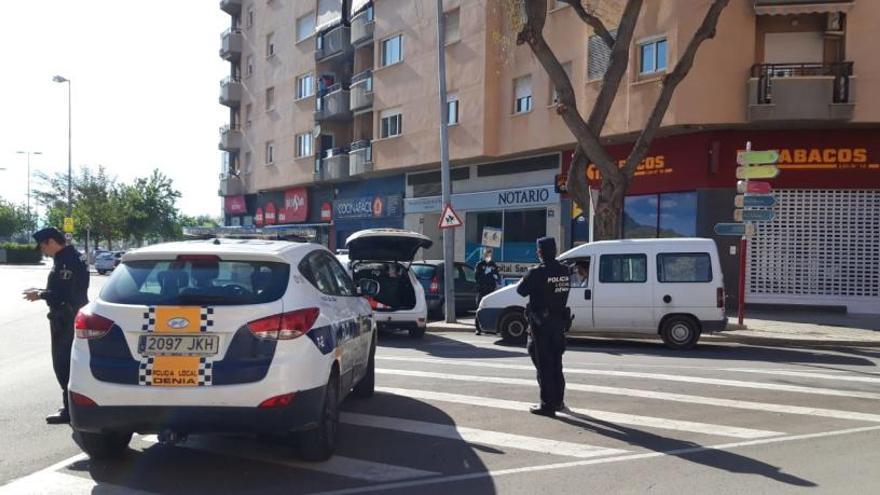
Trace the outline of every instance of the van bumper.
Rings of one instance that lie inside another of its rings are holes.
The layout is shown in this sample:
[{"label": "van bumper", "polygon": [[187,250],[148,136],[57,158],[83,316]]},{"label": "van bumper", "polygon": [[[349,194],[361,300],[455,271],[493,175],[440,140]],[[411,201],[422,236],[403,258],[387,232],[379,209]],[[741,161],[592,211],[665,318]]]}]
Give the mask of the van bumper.
[{"label": "van bumper", "polygon": [[717,320],[701,321],[701,326],[703,332],[711,333],[723,331],[727,330],[728,318],[726,317],[721,320]]}]

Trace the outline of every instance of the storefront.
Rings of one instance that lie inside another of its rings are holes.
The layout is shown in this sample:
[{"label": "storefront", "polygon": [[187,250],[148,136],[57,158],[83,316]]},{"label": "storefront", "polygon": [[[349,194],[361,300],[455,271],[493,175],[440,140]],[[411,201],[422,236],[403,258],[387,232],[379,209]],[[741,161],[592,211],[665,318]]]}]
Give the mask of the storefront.
[{"label": "storefront", "polygon": [[254,213],[256,209],[257,198],[256,195],[238,195],[234,196],[227,196],[223,197],[224,207],[225,226],[248,227],[253,227],[254,223]]},{"label": "storefront", "polygon": [[403,192],[405,188],[405,180],[403,175],[337,184],[336,197],[332,203],[333,233],[336,249],[344,248],[346,239],[352,234],[360,230],[375,228],[403,228]]},{"label": "storefront", "polygon": [[284,228],[285,233],[299,236],[309,241],[329,245],[330,219],[315,221],[310,194],[310,190],[305,187],[295,187],[280,191],[266,191],[259,194],[254,216],[254,225],[265,229]]}]

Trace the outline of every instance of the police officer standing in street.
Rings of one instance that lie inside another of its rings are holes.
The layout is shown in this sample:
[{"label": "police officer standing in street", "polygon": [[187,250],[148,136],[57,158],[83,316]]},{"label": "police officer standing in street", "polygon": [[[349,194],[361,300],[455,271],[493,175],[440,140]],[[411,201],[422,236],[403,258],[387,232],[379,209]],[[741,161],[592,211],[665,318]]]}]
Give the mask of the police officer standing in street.
[{"label": "police officer standing in street", "polygon": [[[492,248],[484,248],[483,259],[477,264],[475,268],[477,288],[478,292],[476,300],[477,308],[485,296],[495,291],[502,280],[497,265],[493,259]],[[478,326],[476,330],[476,335],[481,335],[481,331]]]},{"label": "police officer standing in street", "polygon": [[49,308],[48,316],[50,323],[53,366],[55,374],[63,393],[63,407],[58,412],[47,417],[46,421],[50,424],[69,424],[67,384],[69,380],[71,349],[74,337],[74,320],[78,310],[88,302],[87,295],[90,279],[88,267],[73,246],[67,244],[64,235],[56,229],[49,227],[36,232],[33,236],[43,254],[54,258],[53,268],[50,272],[45,290],[32,289],[24,292],[24,298],[30,301],[45,300]]},{"label": "police officer standing in street", "polygon": [[517,291],[521,296],[530,298],[526,311],[529,323],[529,334],[528,351],[537,371],[537,379],[540,390],[540,405],[531,407],[530,413],[555,418],[556,412],[564,409],[564,392],[565,384],[562,365],[562,358],[565,348],[565,332],[570,324],[571,318],[567,303],[570,286],[570,271],[556,260],[556,245],[553,237],[544,237],[537,240],[537,254],[542,264],[530,269],[517,286]]}]

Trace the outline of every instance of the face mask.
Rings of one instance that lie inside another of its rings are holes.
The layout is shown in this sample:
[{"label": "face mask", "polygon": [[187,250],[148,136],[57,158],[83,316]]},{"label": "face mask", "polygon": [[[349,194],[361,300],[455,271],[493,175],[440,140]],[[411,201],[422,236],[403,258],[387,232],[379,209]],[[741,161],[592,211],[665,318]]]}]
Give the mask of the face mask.
[{"label": "face mask", "polygon": [[491,262],[492,258],[491,256],[487,256],[483,259],[487,262]]}]

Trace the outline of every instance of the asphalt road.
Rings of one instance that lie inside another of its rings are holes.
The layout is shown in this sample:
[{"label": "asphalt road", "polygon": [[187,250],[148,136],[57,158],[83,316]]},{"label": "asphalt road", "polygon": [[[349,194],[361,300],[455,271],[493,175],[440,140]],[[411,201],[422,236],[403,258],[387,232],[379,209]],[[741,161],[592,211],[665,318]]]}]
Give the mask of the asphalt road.
[{"label": "asphalt road", "polygon": [[[345,401],[338,455],[328,462],[311,464],[294,460],[289,444],[273,439],[194,437],[184,444],[172,447],[156,444],[154,438],[136,436],[125,459],[114,463],[92,462],[79,453],[66,426],[46,426],[42,417],[59,405],[59,394],[50,365],[48,331],[44,305],[20,301],[20,289],[42,285],[47,268],[0,268],[0,440],[0,493],[416,493],[423,494],[472,493],[751,493],[876,493],[880,478],[880,349],[804,349],[705,344],[690,352],[667,351],[659,343],[592,340],[572,341],[565,356],[568,412],[555,420],[530,415],[525,409],[538,396],[533,371],[523,348],[499,346],[494,337],[463,334],[431,334],[419,343],[404,335],[381,335],[377,364],[379,392],[372,399]],[[107,278],[93,274],[93,290]]]}]

